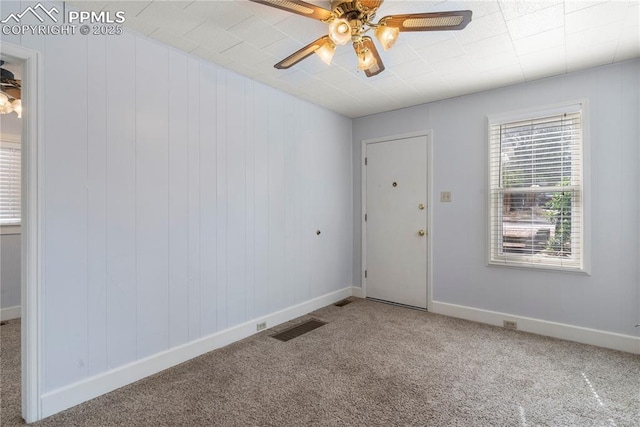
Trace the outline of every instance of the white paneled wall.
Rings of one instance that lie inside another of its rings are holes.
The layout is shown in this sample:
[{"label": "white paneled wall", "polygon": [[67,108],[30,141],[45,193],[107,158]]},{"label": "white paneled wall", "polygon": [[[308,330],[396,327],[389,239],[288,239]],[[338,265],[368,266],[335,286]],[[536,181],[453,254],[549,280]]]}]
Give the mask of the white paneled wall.
[{"label": "white paneled wall", "polygon": [[43,384],[45,393],[351,285],[352,221],[351,120],[132,33],[117,36],[2,37],[7,41],[42,51],[45,77],[45,168],[43,310]]}]

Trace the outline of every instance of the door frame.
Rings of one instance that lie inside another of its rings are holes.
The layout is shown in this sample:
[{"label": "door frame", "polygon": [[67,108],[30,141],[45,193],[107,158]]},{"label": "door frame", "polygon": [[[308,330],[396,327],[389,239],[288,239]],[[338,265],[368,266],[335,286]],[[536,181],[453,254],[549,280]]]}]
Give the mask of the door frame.
[{"label": "door frame", "polygon": [[433,204],[433,167],[432,130],[421,131],[399,134],[361,140],[361,271],[362,297],[367,298],[367,280],[365,276],[365,270],[367,270],[367,231],[365,217],[367,202],[367,170],[365,164],[365,160],[367,153],[367,146],[374,143],[387,142],[416,137],[426,137],[427,143],[427,198],[426,202],[427,208],[427,259],[425,260],[427,264],[427,311],[432,311],[432,277],[433,273],[432,268],[432,244],[433,216],[432,212]]},{"label": "door frame", "polygon": [[22,117],[21,154],[22,173],[21,192],[21,339],[22,415],[28,424],[41,419],[41,402],[40,398],[42,374],[41,368],[42,352],[41,338],[42,322],[41,314],[43,217],[41,210],[44,195],[43,122],[43,99],[42,95],[43,85],[42,58],[39,52],[3,41],[0,50],[1,55],[21,62],[23,88],[21,96],[23,109]]}]

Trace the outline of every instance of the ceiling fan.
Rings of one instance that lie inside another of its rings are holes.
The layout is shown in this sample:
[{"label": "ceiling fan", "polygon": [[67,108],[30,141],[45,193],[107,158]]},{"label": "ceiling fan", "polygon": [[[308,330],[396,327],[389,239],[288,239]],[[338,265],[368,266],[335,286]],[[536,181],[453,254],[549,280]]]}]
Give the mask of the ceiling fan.
[{"label": "ceiling fan", "polygon": [[[21,81],[16,79],[15,78],[13,73],[3,68],[0,68],[0,114],[9,114],[15,111],[20,119],[22,111],[21,98]],[[0,60],[0,66],[4,65],[4,61]]]},{"label": "ceiling fan", "polygon": [[323,61],[330,65],[337,45],[344,45],[351,41],[358,60],[358,68],[366,73],[367,77],[375,76],[386,69],[371,37],[364,34],[372,30],[385,51],[390,49],[396,41],[400,32],[417,31],[429,31],[462,30],[471,20],[472,12],[468,10],[394,15],[386,16],[374,23],[375,15],[384,0],[332,0],[330,10],[299,0],[251,0],[251,1],[322,21],[329,25],[328,34],[316,40],[274,65],[277,69],[286,69],[296,64],[314,53],[318,54]]}]

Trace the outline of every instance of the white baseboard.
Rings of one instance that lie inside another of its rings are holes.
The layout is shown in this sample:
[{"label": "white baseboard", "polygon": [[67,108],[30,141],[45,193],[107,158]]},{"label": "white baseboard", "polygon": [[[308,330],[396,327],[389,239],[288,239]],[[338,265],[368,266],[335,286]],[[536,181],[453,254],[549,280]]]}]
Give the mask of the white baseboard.
[{"label": "white baseboard", "polygon": [[162,352],[146,358],[50,392],[43,395],[41,399],[42,418],[44,418],[149,376],[206,353],[250,336],[256,333],[256,324],[260,322],[266,322],[268,329],[348,297],[352,295],[352,286],[310,300],[294,306],[244,323],[200,339]]},{"label": "white baseboard", "polygon": [[9,307],[0,309],[0,321],[2,321],[20,318],[21,316],[21,306],[16,306],[12,307]]},{"label": "white baseboard", "polygon": [[364,291],[362,287],[351,286],[352,294],[352,296],[360,298],[366,298],[365,292]]},{"label": "white baseboard", "polygon": [[458,305],[434,301],[432,307],[433,313],[499,326],[503,326],[503,320],[517,321],[518,325],[518,330],[562,339],[636,354],[640,354],[640,337],[631,336],[559,323],[532,318],[491,311]]}]

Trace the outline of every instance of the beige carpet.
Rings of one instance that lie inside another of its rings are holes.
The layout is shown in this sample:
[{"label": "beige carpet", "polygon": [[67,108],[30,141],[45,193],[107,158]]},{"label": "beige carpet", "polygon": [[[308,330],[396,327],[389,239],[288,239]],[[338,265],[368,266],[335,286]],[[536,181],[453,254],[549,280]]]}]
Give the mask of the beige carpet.
[{"label": "beige carpet", "polygon": [[[356,300],[343,307],[328,306],[308,316],[259,334],[88,402],[42,421],[36,426],[268,426],[335,425],[382,426],[637,426],[640,419],[640,356],[533,335],[364,300]],[[18,425],[17,377],[7,370],[18,349],[15,333],[19,332],[15,324],[2,327],[2,426]],[[327,325],[287,342],[275,340],[269,336],[310,316],[327,321]]]}]

